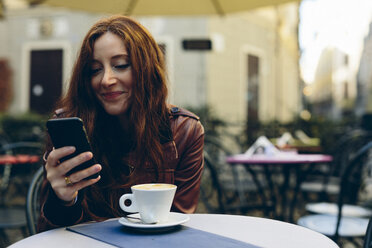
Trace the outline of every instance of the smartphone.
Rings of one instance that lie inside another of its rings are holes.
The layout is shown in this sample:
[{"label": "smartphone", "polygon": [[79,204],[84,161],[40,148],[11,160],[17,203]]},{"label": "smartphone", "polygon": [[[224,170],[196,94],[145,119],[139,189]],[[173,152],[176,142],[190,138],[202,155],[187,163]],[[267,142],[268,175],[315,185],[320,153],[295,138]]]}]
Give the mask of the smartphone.
[{"label": "smartphone", "polygon": [[[48,133],[55,148],[59,148],[67,146],[74,146],[76,149],[74,153],[60,159],[60,162],[62,162],[78,155],[81,153],[88,151],[92,151],[85,129],[83,122],[80,118],[76,117],[70,117],[68,118],[62,118],[52,119],[48,120],[46,124]],[[93,158],[77,166],[67,173],[67,176],[75,172],[88,168],[96,163],[94,156]],[[99,177],[99,173],[93,175],[84,179],[91,179]]]}]

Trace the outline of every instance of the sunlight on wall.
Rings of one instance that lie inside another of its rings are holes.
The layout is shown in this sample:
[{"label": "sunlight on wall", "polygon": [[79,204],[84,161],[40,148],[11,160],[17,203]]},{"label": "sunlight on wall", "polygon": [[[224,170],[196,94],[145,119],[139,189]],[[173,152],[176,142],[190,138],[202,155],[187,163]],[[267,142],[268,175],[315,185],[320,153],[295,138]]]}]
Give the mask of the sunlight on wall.
[{"label": "sunlight on wall", "polygon": [[318,62],[319,57],[324,49],[328,47],[336,48],[354,57],[357,63],[359,63],[360,54],[363,46],[363,38],[368,34],[368,27],[371,19],[372,7],[372,1],[368,0],[303,0],[300,9],[300,19],[299,44],[302,51],[302,55],[300,61],[301,73],[305,83],[312,83],[314,79],[314,75]]}]

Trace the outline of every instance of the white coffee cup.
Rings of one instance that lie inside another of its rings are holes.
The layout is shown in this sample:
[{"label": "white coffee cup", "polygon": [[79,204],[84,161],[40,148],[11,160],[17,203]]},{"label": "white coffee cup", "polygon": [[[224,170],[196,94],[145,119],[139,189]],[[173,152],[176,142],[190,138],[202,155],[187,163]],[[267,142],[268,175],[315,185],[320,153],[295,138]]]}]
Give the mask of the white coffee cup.
[{"label": "white coffee cup", "polygon": [[[139,212],[141,219],[144,223],[157,223],[166,222],[168,218],[174,197],[177,187],[177,186],[172,184],[158,183],[151,183],[147,184],[143,184],[135,185],[131,187],[132,193],[125,194],[120,197],[119,204],[122,210],[129,213],[135,213]],[[128,206],[125,205],[126,200],[130,200],[131,204]]]}]

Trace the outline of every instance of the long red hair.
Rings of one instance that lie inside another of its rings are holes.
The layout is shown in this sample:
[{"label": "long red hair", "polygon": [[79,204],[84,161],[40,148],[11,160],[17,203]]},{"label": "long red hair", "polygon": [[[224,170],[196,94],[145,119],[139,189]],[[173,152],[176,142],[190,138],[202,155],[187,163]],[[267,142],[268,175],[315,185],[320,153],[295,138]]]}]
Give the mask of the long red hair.
[{"label": "long red hair", "polygon": [[[112,183],[109,178],[113,177],[112,165],[108,164],[108,154],[111,148],[122,144],[117,140],[121,131],[117,118],[108,115],[99,104],[91,85],[91,65],[93,58],[93,48],[96,40],[108,31],[116,35],[122,39],[130,60],[133,79],[133,85],[130,105],[127,113],[130,129],[123,138],[130,142],[128,149],[137,162],[134,166],[133,176],[141,172],[145,165],[149,164],[157,171],[161,168],[163,160],[162,147],[160,141],[160,131],[168,124],[169,114],[166,102],[167,94],[165,61],[162,52],[152,36],[143,26],[133,19],[123,16],[114,16],[102,19],[95,23],[84,38],[72,75],[67,93],[58,104],[59,109],[63,107],[65,116],[78,116],[84,121],[88,135],[91,140],[94,155],[103,166],[101,181],[106,181],[106,185]],[[110,153],[110,156],[119,156],[115,159],[120,160],[120,153]]]}]

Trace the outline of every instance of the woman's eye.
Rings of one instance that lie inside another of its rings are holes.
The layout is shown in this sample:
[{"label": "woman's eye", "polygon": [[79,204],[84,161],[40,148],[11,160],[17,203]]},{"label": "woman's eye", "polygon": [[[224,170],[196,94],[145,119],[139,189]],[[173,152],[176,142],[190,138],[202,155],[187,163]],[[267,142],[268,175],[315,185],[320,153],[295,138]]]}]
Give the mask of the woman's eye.
[{"label": "woman's eye", "polygon": [[129,62],[128,64],[122,64],[113,66],[117,69],[125,69],[129,67],[130,66]]},{"label": "woman's eye", "polygon": [[97,74],[100,70],[101,72],[101,68],[92,68],[91,71],[91,75],[94,75]]}]

